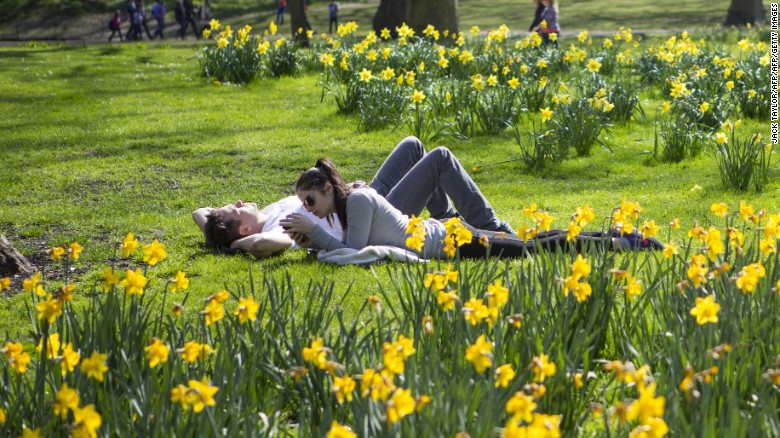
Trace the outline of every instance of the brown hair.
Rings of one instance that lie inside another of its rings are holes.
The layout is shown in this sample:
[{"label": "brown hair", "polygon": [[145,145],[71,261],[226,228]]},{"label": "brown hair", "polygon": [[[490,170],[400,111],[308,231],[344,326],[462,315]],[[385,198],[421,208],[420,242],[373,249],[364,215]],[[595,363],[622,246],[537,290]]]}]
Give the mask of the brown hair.
[{"label": "brown hair", "polygon": [[304,172],[299,178],[295,185],[296,190],[316,190],[322,192],[326,183],[330,183],[333,188],[334,196],[334,203],[336,214],[343,229],[346,230],[348,226],[347,222],[346,207],[347,197],[351,194],[356,185],[347,185],[331,161],[326,158],[320,158],[317,162],[314,167]]},{"label": "brown hair", "polygon": [[220,211],[216,209],[212,209],[207,215],[207,220],[204,227],[204,233],[206,240],[206,244],[210,246],[225,247],[229,247],[233,242],[241,237],[239,231],[240,222],[234,219],[225,221]]}]

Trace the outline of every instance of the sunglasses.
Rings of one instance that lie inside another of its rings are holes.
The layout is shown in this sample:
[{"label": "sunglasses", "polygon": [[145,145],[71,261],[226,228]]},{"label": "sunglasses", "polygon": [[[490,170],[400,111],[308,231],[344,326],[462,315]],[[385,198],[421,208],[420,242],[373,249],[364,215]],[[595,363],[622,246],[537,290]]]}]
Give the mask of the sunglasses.
[{"label": "sunglasses", "polygon": [[312,194],[310,194],[306,196],[303,201],[304,206],[309,207],[311,207],[310,208],[314,206],[315,202],[311,195]]}]

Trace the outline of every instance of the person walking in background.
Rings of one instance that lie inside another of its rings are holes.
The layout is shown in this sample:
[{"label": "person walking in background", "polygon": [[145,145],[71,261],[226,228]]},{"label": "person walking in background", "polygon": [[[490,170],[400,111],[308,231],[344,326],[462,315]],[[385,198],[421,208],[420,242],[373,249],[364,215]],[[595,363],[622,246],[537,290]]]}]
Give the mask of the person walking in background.
[{"label": "person walking in background", "polygon": [[157,22],[157,28],[155,32],[152,37],[152,40],[159,35],[160,39],[164,39],[164,35],[163,33],[165,25],[165,7],[162,0],[157,0],[153,6],[151,10],[152,14]]},{"label": "person walking in background", "polygon": [[[558,21],[558,12],[556,0],[541,0],[545,7],[542,13],[542,22],[539,24],[545,24],[541,28],[541,34],[544,44],[552,44],[557,47],[558,45],[557,38],[560,31]],[[553,33],[556,36],[552,37]]]},{"label": "person walking in background", "polygon": [[[140,26],[146,33],[147,37],[151,40],[154,39],[148,27],[147,21],[145,4],[143,0],[136,0],[136,17],[139,18]],[[141,37],[141,33],[139,29],[139,40]]]},{"label": "person walking in background", "polygon": [[184,39],[188,23],[192,25],[196,38],[200,39],[201,35],[198,30],[197,25],[195,21],[195,8],[192,0],[183,0],[183,9],[184,15],[183,22],[181,26],[180,31],[181,38]]},{"label": "person walking in background", "polygon": [[339,3],[335,0],[331,0],[329,7],[329,33],[332,33],[334,28],[338,29],[338,14],[340,7]]},{"label": "person walking in background", "polygon": [[179,25],[179,29],[177,29],[176,35],[177,37],[181,36],[183,38],[181,31],[185,26],[184,11],[183,0],[177,0],[175,4],[174,13],[175,22]]},{"label": "person walking in background", "polygon": [[110,20],[109,24],[109,28],[112,32],[108,39],[110,43],[117,32],[121,42],[123,38],[120,25],[121,25],[120,11],[116,10],[114,15],[112,19]]},{"label": "person walking in background", "polygon": [[529,28],[529,32],[535,31],[541,22],[542,20],[542,13],[545,7],[540,0],[534,0],[533,2],[535,6],[534,19]]},{"label": "person walking in background", "polygon": [[287,5],[287,1],[285,0],[278,0],[277,5],[278,6],[276,18],[276,24],[280,24],[284,23],[284,13]]},{"label": "person walking in background", "polygon": [[126,11],[128,15],[129,27],[126,36],[126,40],[133,40],[138,38],[138,35],[136,33],[135,21],[136,11],[136,5],[135,0],[129,0],[126,7]]}]

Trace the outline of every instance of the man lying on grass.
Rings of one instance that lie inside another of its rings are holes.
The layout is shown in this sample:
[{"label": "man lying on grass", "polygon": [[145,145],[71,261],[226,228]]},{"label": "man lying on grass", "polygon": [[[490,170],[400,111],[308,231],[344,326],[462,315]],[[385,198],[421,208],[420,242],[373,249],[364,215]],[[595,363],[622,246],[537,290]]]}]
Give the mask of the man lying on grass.
[{"label": "man lying on grass", "polygon": [[[318,218],[305,210],[297,197],[290,196],[269,205],[260,211],[255,203],[246,203],[241,201],[218,208],[199,208],[192,213],[192,217],[203,233],[207,246],[243,251],[260,258],[281,254],[285,250],[290,248],[294,249],[300,246],[290,235],[284,233],[279,221],[288,215],[294,213],[305,215],[320,225],[322,229],[334,236],[334,238],[341,239],[342,229],[338,221]],[[298,238],[302,244],[306,239]]]}]

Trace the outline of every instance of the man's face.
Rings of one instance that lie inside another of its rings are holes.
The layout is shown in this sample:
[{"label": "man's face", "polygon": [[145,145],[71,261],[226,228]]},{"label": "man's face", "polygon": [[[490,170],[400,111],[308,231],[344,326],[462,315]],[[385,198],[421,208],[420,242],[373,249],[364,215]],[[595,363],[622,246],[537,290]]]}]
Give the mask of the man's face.
[{"label": "man's face", "polygon": [[257,222],[259,211],[255,203],[245,203],[241,201],[238,201],[234,204],[227,204],[217,210],[220,211],[224,223],[233,220],[238,222],[240,227],[250,225]]}]

